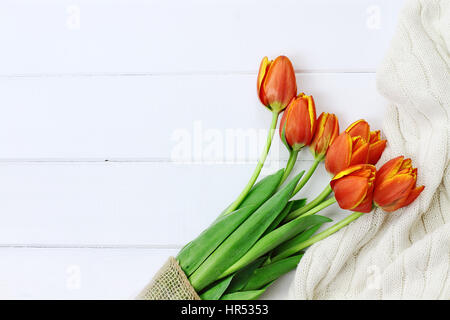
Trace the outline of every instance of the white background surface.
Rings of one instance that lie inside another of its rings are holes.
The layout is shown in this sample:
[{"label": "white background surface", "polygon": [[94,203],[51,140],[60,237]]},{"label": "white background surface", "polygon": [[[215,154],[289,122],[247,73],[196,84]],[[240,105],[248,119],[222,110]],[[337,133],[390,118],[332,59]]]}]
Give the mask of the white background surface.
[{"label": "white background surface", "polygon": [[[388,46],[403,0],[201,1],[88,0],[84,1],[48,0],[2,0],[0,4],[0,234],[0,298],[87,299],[131,299],[142,289],[165,260],[210,223],[218,213],[234,199],[248,180],[264,140],[264,130],[270,123],[270,114],[260,104],[255,93],[257,68],[263,56],[289,55],[296,69],[299,89],[314,96],[318,113],[325,111],[337,113],[342,128],[363,116],[376,128],[381,127],[385,101],[376,93],[375,70]],[[216,146],[231,141],[225,134],[248,129],[259,137],[257,141],[225,149]],[[273,285],[262,298],[268,299],[286,299],[292,272]],[[314,196],[325,186],[329,178],[321,167],[301,196]],[[277,137],[265,173],[275,170],[287,156]],[[297,165],[297,170],[309,168],[311,157],[306,150]],[[324,212],[339,220],[344,214],[334,206]],[[187,153],[180,157],[179,146],[187,141],[191,143]]]}]

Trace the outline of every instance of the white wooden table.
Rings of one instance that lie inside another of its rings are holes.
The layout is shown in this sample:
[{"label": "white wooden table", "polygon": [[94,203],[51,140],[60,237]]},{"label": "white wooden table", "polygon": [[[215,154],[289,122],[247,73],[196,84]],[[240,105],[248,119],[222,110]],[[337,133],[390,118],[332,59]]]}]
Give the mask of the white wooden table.
[{"label": "white wooden table", "polygon": [[[302,0],[298,1],[240,0],[119,0],[2,0],[0,6],[0,298],[41,299],[132,299],[149,280],[168,256],[175,255],[181,246],[199,233],[238,194],[249,178],[264,139],[264,129],[269,125],[270,115],[260,104],[255,93],[257,71],[261,57],[284,54],[290,57],[296,69],[299,89],[315,96],[318,112],[327,111],[337,113],[342,128],[362,116],[377,128],[381,126],[385,102],[376,92],[375,71],[388,47],[403,0]],[[277,135],[265,174],[282,165],[288,156]],[[269,289],[263,299],[286,299],[293,272]],[[313,196],[324,187],[329,177],[321,168],[301,196]],[[297,171],[308,167],[312,157],[305,151],[297,165]],[[341,219],[344,213],[333,206],[324,212]]]}]

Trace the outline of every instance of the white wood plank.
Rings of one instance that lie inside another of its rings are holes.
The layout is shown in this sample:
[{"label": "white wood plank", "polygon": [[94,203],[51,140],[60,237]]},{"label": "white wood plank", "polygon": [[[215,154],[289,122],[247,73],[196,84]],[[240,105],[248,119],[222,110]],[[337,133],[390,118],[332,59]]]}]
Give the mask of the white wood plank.
[{"label": "white wood plank", "polygon": [[0,55],[0,75],[22,74],[101,73],[179,73],[202,72],[256,72],[259,62],[263,55],[275,56],[279,54],[286,54],[291,57],[298,70],[375,70],[384,53],[395,26],[396,17],[404,0],[309,0],[293,1],[253,0],[249,1],[231,0],[220,0],[213,3],[206,0],[120,0],[114,1],[88,0],[4,0],[0,4],[0,40],[2,44]]},{"label": "white wood plank", "polygon": [[[203,161],[216,161],[256,160],[265,141],[265,131],[270,121],[271,114],[260,104],[255,92],[255,75],[162,76],[126,77],[65,77],[0,79],[0,159],[142,159],[165,159],[202,162]],[[343,128],[355,120],[365,117],[375,127],[380,127],[384,111],[383,100],[376,91],[375,74],[341,74],[297,74],[299,90],[314,95],[318,114],[323,111],[337,113]],[[272,148],[283,158],[288,157],[283,145]]]},{"label": "white wood plank", "polygon": [[[146,285],[168,257],[176,255],[178,249],[135,249],[131,248],[123,249],[57,248],[0,248],[0,299],[133,299]],[[286,299],[293,272],[291,272],[280,279],[269,288],[261,298],[266,299]]]},{"label": "white wood plank", "polygon": [[169,256],[176,254],[177,250],[173,249],[82,249],[0,248],[0,299],[133,299],[145,286]]},{"label": "white wood plank", "polygon": [[[0,246],[44,245],[83,246],[112,245],[156,245],[170,247],[184,245],[208,226],[223,209],[237,197],[251,175],[254,164],[202,165],[163,163],[16,163],[0,164],[0,185],[2,221],[0,225]],[[316,195],[325,187],[329,180],[329,176],[321,166],[305,190],[301,192],[300,197],[311,197]],[[324,212],[341,218],[344,216],[336,205]],[[304,161],[297,164],[296,171],[309,168],[310,162]],[[279,164],[272,161],[265,171],[274,172]]]},{"label": "white wood plank", "polygon": [[259,299],[262,300],[286,300],[291,299],[290,292],[291,287],[295,278],[295,270],[293,270],[282,276],[269,287],[266,292],[263,293]]},{"label": "white wood plank", "polygon": [[[235,198],[250,176],[264,140],[264,130],[270,119],[270,114],[261,107],[255,93],[255,78],[261,56],[289,55],[295,65],[300,89],[314,95],[318,111],[336,112],[343,128],[355,119],[364,117],[375,127],[381,126],[383,100],[376,92],[374,72],[389,44],[403,0],[285,0],[281,1],[261,0],[240,1],[172,0],[2,0],[0,4],[0,185],[2,220],[0,224],[0,299],[132,299],[147,283],[169,255],[175,255],[180,247],[206,227],[227,204]],[[294,275],[292,271],[272,286],[261,299],[285,299]],[[321,167],[301,195],[311,197],[321,191],[330,178]],[[276,170],[287,156],[277,137],[265,173]],[[338,220],[348,214],[334,206],[322,213]],[[187,157],[181,157],[177,151],[184,136],[189,142]],[[299,161],[296,171],[307,168],[311,162]],[[227,137],[227,132],[238,135],[238,141]],[[310,159],[309,152],[302,152],[301,159]],[[246,134],[255,139],[245,141]]]}]

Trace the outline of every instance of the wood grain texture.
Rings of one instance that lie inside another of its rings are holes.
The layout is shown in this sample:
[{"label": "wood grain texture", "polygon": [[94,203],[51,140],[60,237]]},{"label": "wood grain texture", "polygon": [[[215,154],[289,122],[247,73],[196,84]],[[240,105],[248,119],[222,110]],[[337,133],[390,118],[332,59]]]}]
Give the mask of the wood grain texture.
[{"label": "wood grain texture", "polygon": [[[50,246],[116,246],[120,245],[133,246],[152,245],[162,247],[179,247],[188,242],[212,222],[219,213],[236,197],[247,181],[254,166],[254,164],[204,165],[157,163],[62,163],[4,164],[0,165],[0,192],[3,196],[0,205],[0,210],[3,214],[0,226],[0,246],[25,246],[29,245]],[[311,182],[299,196],[315,196],[326,186],[329,176],[321,166]],[[297,165],[296,172],[309,167],[310,161]],[[272,172],[279,166],[276,162],[266,170]],[[336,205],[330,212],[338,212]]]},{"label": "wood grain texture", "polygon": [[[14,159],[19,160],[35,159],[48,160],[86,159],[95,160],[144,160],[153,159],[195,161],[223,161],[256,160],[265,142],[265,131],[270,123],[271,114],[260,103],[255,93],[255,74],[247,75],[161,76],[129,77],[65,77],[0,79],[0,160]],[[379,128],[384,111],[383,100],[376,91],[375,75],[369,73],[355,74],[297,74],[299,89],[314,96],[318,114],[323,111],[336,113],[343,128],[355,120],[365,117],[374,127]],[[284,146],[276,148],[282,158],[287,158]],[[225,145],[218,150],[207,147],[221,142]],[[189,153],[179,149],[181,144],[185,145],[190,142]],[[230,150],[225,143],[232,143]]]},{"label": "wood grain texture", "polygon": [[3,0],[0,4],[0,37],[2,44],[0,55],[0,74],[6,75],[25,74],[52,74],[71,73],[80,74],[103,73],[161,73],[256,72],[262,55],[276,56],[281,53],[290,56],[298,70],[321,71],[374,71],[382,57],[395,26],[395,18],[403,2],[396,0],[287,0],[283,1],[263,0],[218,0],[213,2],[205,0],[121,0],[110,2],[99,0],[55,0],[51,1],[19,0]]},{"label": "wood grain texture", "polygon": [[[174,256],[178,249],[117,248],[0,248],[0,299],[134,299],[169,256]],[[285,299],[287,295],[287,289],[295,274],[291,272],[281,278],[265,292],[261,299]]]},{"label": "wood grain texture", "polygon": [[[299,89],[314,96],[318,111],[336,112],[343,128],[356,119],[365,118],[376,128],[381,128],[384,101],[376,92],[375,70],[389,44],[403,0],[248,0],[115,0],[2,0],[0,4],[0,195],[0,298],[35,299],[132,299],[147,283],[169,255],[175,255],[179,248],[211,223],[217,214],[235,198],[250,176],[265,139],[265,131],[271,116],[260,104],[255,93],[256,73],[262,56],[289,55],[296,69]],[[277,136],[263,174],[268,174],[284,164],[287,154]],[[322,166],[299,197],[310,197],[320,192],[330,179]],[[285,299],[293,275],[292,271],[271,287],[261,299]],[[300,156],[296,171],[308,168],[311,157],[306,149]],[[335,206],[323,211],[331,218],[340,219],[346,214]]]},{"label": "wood grain texture", "polygon": [[146,283],[150,281],[153,275],[169,256],[176,254],[176,249],[137,249],[133,248],[121,249],[52,248],[0,248],[0,299],[134,299]]}]

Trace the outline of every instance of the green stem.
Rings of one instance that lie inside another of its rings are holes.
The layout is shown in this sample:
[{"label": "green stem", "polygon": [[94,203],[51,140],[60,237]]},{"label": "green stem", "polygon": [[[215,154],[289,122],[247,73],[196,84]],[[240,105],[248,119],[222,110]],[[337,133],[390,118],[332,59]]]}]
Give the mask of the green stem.
[{"label": "green stem", "polygon": [[281,252],[275,256],[270,259],[271,262],[279,261],[280,260],[293,255],[319,241],[324,239],[352,222],[365,213],[355,212],[354,213],[332,226],[326,229],[322,232],[312,237],[307,240],[302,242],[295,246],[293,246],[288,249]]},{"label": "green stem", "polygon": [[314,214],[331,205],[335,203],[336,203],[336,201],[335,197],[330,198],[322,202],[318,205],[301,215],[301,218]]},{"label": "green stem", "polygon": [[258,177],[263,166],[269,151],[277,123],[279,112],[277,111],[272,111],[272,118],[271,125],[269,130],[265,147],[259,159],[256,167],[252,175],[245,188],[234,202],[227,209],[223,214],[224,215],[229,213],[237,209],[240,204],[244,199],[247,195],[250,190],[255,183]]},{"label": "green stem", "polygon": [[331,194],[332,190],[329,184],[328,184],[322,192],[313,200],[309,203],[303,207],[290,213],[285,219],[285,221],[289,221],[302,215],[307,212],[321,203]]},{"label": "green stem", "polygon": [[[305,217],[316,213],[336,202],[334,198],[325,201],[311,210],[301,217],[282,226],[274,230],[261,238],[236,262],[221,274],[220,278],[227,276],[241,269],[249,264],[256,259],[271,251],[284,242],[294,237],[298,234]],[[302,230],[306,230],[306,226],[305,228]]]},{"label": "green stem", "polygon": [[321,161],[321,159],[315,159],[314,162],[308,171],[296,187],[293,193],[293,195],[294,195],[299,192],[308,181],[311,177],[315,171],[318,165]]},{"label": "green stem", "polygon": [[[307,216],[312,215],[335,203],[336,199],[333,197],[323,202],[319,205],[313,208],[300,217],[294,220],[301,219],[302,219]],[[291,252],[298,252],[298,251],[295,246],[294,249],[290,248],[265,261],[263,265],[267,265],[268,264],[279,260],[290,256],[294,253]],[[293,222],[292,221],[288,223],[288,224]],[[270,258],[270,253],[269,256]]]},{"label": "green stem", "polygon": [[[346,218],[342,220],[334,225],[326,229],[322,232],[301,243],[292,250],[290,250],[289,256],[301,250],[310,246],[319,241],[324,239],[338,231],[352,222],[364,214],[360,212],[354,212]],[[272,259],[272,261],[277,260],[283,257],[276,257],[276,259]]]},{"label": "green stem", "polygon": [[279,185],[280,185],[287,179],[293,168],[297,159],[298,154],[300,150],[291,150],[290,153],[289,159],[286,166],[283,177],[282,178]]}]

